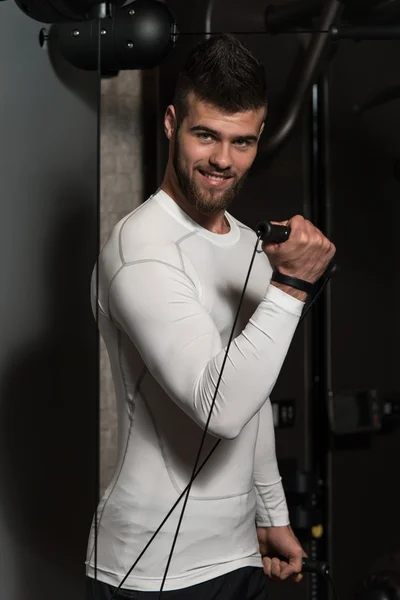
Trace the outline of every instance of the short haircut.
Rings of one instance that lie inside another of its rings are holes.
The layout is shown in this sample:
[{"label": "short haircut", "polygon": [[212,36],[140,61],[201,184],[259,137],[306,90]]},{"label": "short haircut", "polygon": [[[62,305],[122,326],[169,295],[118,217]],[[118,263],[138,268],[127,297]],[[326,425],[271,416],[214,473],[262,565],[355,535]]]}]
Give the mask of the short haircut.
[{"label": "short haircut", "polygon": [[206,40],[198,45],[191,51],[184,67],[179,74],[173,102],[176,110],[178,126],[188,114],[188,104],[187,100],[190,93],[194,93],[197,99],[213,105],[228,114],[249,110],[257,110],[267,105],[267,86],[264,68],[260,62],[242,42],[232,35],[224,34]]}]

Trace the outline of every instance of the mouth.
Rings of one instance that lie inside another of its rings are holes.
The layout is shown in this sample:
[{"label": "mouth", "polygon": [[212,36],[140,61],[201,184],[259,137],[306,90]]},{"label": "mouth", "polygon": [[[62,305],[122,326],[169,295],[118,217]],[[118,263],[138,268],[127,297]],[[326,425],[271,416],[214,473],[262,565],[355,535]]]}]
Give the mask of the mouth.
[{"label": "mouth", "polygon": [[201,176],[203,181],[204,181],[209,185],[213,187],[221,187],[225,185],[228,181],[232,179],[232,176],[229,176],[216,173],[212,173],[202,170],[198,170]]}]

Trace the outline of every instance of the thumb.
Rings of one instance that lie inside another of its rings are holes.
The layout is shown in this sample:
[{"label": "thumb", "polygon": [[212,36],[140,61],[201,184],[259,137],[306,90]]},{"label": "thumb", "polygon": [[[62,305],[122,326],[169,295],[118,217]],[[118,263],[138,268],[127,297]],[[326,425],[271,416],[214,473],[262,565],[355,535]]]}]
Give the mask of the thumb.
[{"label": "thumb", "polygon": [[277,253],[279,252],[280,244],[279,244],[275,242],[263,242],[262,247],[263,251],[268,253],[272,255],[272,254]]},{"label": "thumb", "polygon": [[290,220],[287,220],[279,222],[277,221],[270,221],[271,224],[279,225],[284,226],[288,226],[290,224]]},{"label": "thumb", "polygon": [[291,576],[295,575],[295,580],[300,574],[300,580],[302,577],[301,573],[302,569],[302,554],[297,554],[299,555],[293,556],[289,559],[287,563],[283,563],[283,567],[281,571],[281,576],[283,580]]}]

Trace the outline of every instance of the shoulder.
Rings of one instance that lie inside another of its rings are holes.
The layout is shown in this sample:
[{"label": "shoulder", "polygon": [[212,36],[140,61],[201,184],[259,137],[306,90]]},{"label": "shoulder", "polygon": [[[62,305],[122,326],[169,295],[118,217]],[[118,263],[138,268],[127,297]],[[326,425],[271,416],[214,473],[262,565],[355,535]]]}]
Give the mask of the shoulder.
[{"label": "shoulder", "polygon": [[182,226],[173,219],[157,202],[157,194],[155,194],[136,209],[119,221],[114,227],[108,240],[102,250],[101,255],[102,260],[112,257],[114,264],[119,267],[141,261],[157,261],[166,262],[178,268],[182,262],[179,249],[176,242],[183,234]]}]

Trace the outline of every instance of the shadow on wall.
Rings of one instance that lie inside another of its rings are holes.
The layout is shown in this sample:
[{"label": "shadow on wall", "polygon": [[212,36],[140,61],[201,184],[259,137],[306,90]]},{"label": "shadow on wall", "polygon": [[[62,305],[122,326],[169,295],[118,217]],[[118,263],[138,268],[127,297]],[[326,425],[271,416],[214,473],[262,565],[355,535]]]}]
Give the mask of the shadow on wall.
[{"label": "shadow on wall", "polygon": [[[95,408],[98,375],[95,325],[90,306],[89,287],[96,249],[95,214],[80,208],[60,221],[48,246],[47,284],[47,327],[40,338],[31,340],[12,357],[6,370],[1,389],[0,424],[1,481],[8,483],[0,491],[0,502],[12,540],[17,543],[21,590],[17,598],[33,600],[79,600],[84,597],[84,565],[87,537],[96,500],[94,470],[95,458]],[[79,207],[79,192],[69,195]],[[64,197],[59,206],[66,206]],[[88,205],[82,198],[81,206]],[[50,575],[54,572],[54,585]]]}]

